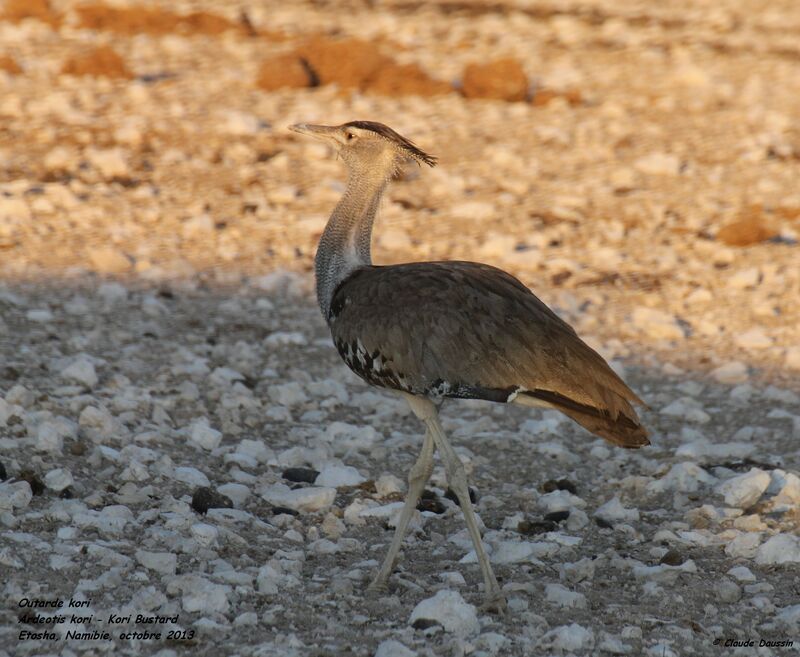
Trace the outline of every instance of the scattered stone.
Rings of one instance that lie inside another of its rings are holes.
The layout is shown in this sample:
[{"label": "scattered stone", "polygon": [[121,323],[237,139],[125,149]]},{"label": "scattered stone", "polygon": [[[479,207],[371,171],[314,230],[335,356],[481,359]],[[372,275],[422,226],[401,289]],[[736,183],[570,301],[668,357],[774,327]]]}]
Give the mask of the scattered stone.
[{"label": "scattered stone", "polygon": [[177,564],[177,555],[166,552],[150,552],[142,550],[137,550],[135,554],[136,560],[144,567],[163,575],[175,575]]},{"label": "scattered stone", "polygon": [[575,623],[572,624],[559,626],[550,630],[543,635],[539,642],[539,647],[548,650],[554,651],[558,654],[572,654],[585,651],[590,651],[594,645],[595,640],[593,631]]},{"label": "scattered stone", "polygon": [[0,482],[4,481],[8,479],[7,471],[4,464],[0,461]]},{"label": "scattered stone", "polygon": [[774,340],[769,336],[760,328],[755,328],[735,336],[734,341],[737,346],[743,349],[752,350],[761,350],[773,346]]},{"label": "scattered stone", "polygon": [[635,160],[634,165],[635,169],[644,174],[648,175],[675,176],[679,175],[681,168],[681,160],[677,155],[661,152],[654,152]]},{"label": "scattered stone", "polygon": [[299,483],[305,483],[314,484],[320,474],[320,472],[311,468],[297,467],[292,467],[284,470],[282,474],[283,478],[289,481]]},{"label": "scattered stone", "polygon": [[222,433],[214,428],[210,427],[208,419],[203,417],[196,420],[191,429],[190,436],[190,442],[206,450],[212,450],[217,448],[221,444],[222,438]]},{"label": "scattered stone", "polygon": [[319,80],[316,74],[304,59],[296,54],[290,53],[265,59],[262,63],[257,76],[256,86],[265,91],[272,91],[283,88],[304,88],[319,85]]},{"label": "scattered stone", "polygon": [[749,371],[746,364],[738,361],[733,361],[724,364],[711,371],[711,376],[719,382],[726,384],[737,384],[746,382],[749,377]]},{"label": "scattered stone", "polygon": [[766,565],[792,563],[800,563],[800,538],[791,534],[781,533],[772,537],[762,544],[758,549],[755,558],[756,563],[760,565]]},{"label": "scattered stone", "polygon": [[447,631],[462,637],[468,637],[477,634],[480,628],[476,610],[474,606],[465,602],[460,593],[450,590],[440,590],[431,598],[426,599],[417,604],[410,616],[409,623],[414,626],[421,621],[430,621],[440,624]]},{"label": "scattered stone", "polygon": [[762,212],[751,209],[745,212],[736,220],[727,224],[719,229],[716,236],[718,240],[729,246],[740,247],[748,246],[769,240],[779,233]]},{"label": "scattered stone", "polygon": [[784,363],[787,368],[791,370],[800,371],[800,346],[786,348],[784,359]]},{"label": "scattered stone", "polygon": [[577,592],[571,591],[562,585],[558,584],[548,584],[545,588],[545,594],[547,601],[561,608],[577,608],[581,609],[586,608],[587,603],[586,598],[583,594]]},{"label": "scattered stone", "polygon": [[618,496],[615,496],[597,509],[594,514],[596,518],[603,520],[611,525],[621,522],[633,522],[639,520],[639,510],[634,508],[628,509],[623,506]]},{"label": "scattered stone", "polygon": [[3,71],[11,75],[19,75],[24,72],[15,59],[8,55],[0,55],[0,71]]},{"label": "scattered stone", "polygon": [[28,481],[24,480],[21,481],[0,483],[0,513],[5,510],[20,509],[26,508],[30,503],[33,496],[33,492]]},{"label": "scattered stone", "polygon": [[432,78],[420,67],[416,64],[399,64],[392,62],[386,62],[368,79],[367,90],[373,93],[394,97],[413,95],[426,97],[450,93],[453,89],[449,83]]},{"label": "scattered stone", "polygon": [[285,507],[298,511],[311,513],[327,509],[334,501],[336,494],[336,488],[314,486],[292,490],[282,484],[275,484],[262,490],[261,497],[272,505]]},{"label": "scattered stone", "polygon": [[41,496],[45,491],[45,486],[38,474],[30,470],[22,470],[18,476],[19,480],[27,482],[34,496]]},{"label": "scattered stone", "polygon": [[351,486],[356,486],[366,481],[365,477],[361,475],[357,469],[351,466],[333,464],[329,464],[322,469],[314,483],[319,486],[337,488]]},{"label": "scattered stone", "polygon": [[738,508],[746,509],[752,506],[757,502],[767,489],[771,480],[769,473],[757,468],[753,468],[748,472],[734,477],[723,482],[717,486],[717,492],[723,496],[727,505]]},{"label": "scattered stone", "polygon": [[540,488],[541,491],[546,494],[559,490],[567,491],[573,495],[577,495],[577,487],[574,483],[567,479],[562,478],[558,480],[548,480],[544,482]]},{"label": "scattered stone", "polygon": [[405,486],[402,480],[397,476],[390,474],[383,474],[375,482],[376,494],[381,498],[400,493],[404,492]]},{"label": "scattered stone", "polygon": [[87,248],[87,257],[94,270],[102,274],[119,274],[128,272],[131,268],[132,264],[130,259],[122,252],[117,248],[109,246],[93,246]]},{"label": "scattered stone", "polygon": [[388,60],[374,43],[358,39],[331,39],[322,35],[311,38],[297,49],[296,53],[310,67],[320,84],[337,84],[343,88],[357,87],[363,89]]},{"label": "scattered stone", "polygon": [[89,358],[84,356],[80,356],[70,364],[61,370],[60,374],[62,378],[80,383],[90,389],[94,388],[98,382],[98,377],[93,364]]},{"label": "scattered stone", "polygon": [[380,643],[375,653],[374,657],[415,657],[417,653],[411,650],[398,641],[391,639],[387,639]]},{"label": "scattered stone", "polygon": [[674,549],[669,549],[662,557],[659,562],[662,565],[675,566],[679,566],[685,562],[685,559],[681,553]]},{"label": "scattered stone", "polygon": [[48,488],[57,492],[60,492],[72,485],[73,485],[74,481],[73,477],[69,470],[60,468],[49,471],[45,476],[44,483]]},{"label": "scattered stone", "polygon": [[230,498],[209,487],[205,486],[196,489],[193,493],[191,505],[194,510],[201,514],[206,514],[210,508],[233,508],[233,503]]},{"label": "scattered stone", "polygon": [[680,340],[684,338],[684,332],[673,315],[660,310],[640,306],[635,308],[631,316],[631,321],[636,328],[650,337],[655,339]]}]

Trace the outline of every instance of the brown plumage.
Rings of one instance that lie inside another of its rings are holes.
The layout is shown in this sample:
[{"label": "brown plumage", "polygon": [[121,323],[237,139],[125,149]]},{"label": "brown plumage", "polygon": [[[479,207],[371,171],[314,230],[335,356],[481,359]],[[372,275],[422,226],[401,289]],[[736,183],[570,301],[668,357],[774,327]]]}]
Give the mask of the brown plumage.
[{"label": "brown plumage", "polygon": [[479,398],[495,401],[549,406],[560,410],[587,429],[617,445],[636,448],[648,444],[647,434],[630,402],[643,403],[594,350],[580,340],[575,331],[510,274],[489,265],[467,262],[424,262],[380,267],[370,266],[357,269],[336,288],[328,317],[333,340],[348,365],[360,376],[373,385],[431,397]]},{"label": "brown plumage", "polygon": [[427,427],[419,457],[409,473],[408,491],[389,550],[369,589],[381,591],[386,587],[416,505],[433,469],[434,451],[440,454],[449,483],[461,507],[483,577],[486,607],[502,611],[506,602],[483,545],[470,498],[465,469],[448,440],[438,416],[437,404],[443,397],[484,399],[556,408],[592,432],[626,448],[648,445],[647,436],[631,404],[642,402],[594,351],[563,321],[513,276],[491,266],[467,262],[426,262],[377,267],[372,264],[370,248],[373,223],[385,188],[402,163],[410,159],[433,166],[437,160],[389,127],[370,121],[354,121],[338,126],[298,124],[291,129],[334,146],[348,170],[347,189],[332,214],[320,240],[315,261],[317,298],[339,353],[350,368],[369,383],[399,392]]}]

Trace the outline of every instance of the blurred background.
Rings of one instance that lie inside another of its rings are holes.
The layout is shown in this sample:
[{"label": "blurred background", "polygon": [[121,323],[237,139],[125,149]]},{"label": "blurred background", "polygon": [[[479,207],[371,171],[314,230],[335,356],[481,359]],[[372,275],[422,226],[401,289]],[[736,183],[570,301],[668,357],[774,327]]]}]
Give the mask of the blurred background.
[{"label": "blurred background", "polygon": [[274,271],[310,272],[317,239],[343,188],[344,172],[326,148],[286,131],[294,122],[338,123],[355,119],[381,120],[440,158],[436,170],[409,170],[391,188],[376,229],[374,256],[377,263],[427,259],[474,259],[513,271],[610,357],[638,356],[668,365],[667,374],[691,367],[733,386],[758,377],[795,386],[800,375],[800,11],[795,1],[673,0],[662,2],[479,0],[78,2],[67,0],[4,0],[0,13],[0,290],[39,285],[55,289],[115,278],[134,286],[255,287]]}]

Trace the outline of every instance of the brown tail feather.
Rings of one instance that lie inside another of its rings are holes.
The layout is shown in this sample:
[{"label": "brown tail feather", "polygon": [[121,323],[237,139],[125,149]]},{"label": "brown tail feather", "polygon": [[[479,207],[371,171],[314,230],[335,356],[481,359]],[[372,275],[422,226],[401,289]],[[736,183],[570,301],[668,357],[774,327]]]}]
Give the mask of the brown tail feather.
[{"label": "brown tail feather", "polygon": [[640,422],[634,410],[629,407],[631,418],[625,412],[621,412],[615,417],[605,411],[578,403],[550,391],[537,390],[523,392],[516,399],[524,403],[524,398],[530,398],[531,402],[540,401],[560,411],[592,433],[604,438],[613,444],[625,448],[639,448],[650,444],[647,431]]}]

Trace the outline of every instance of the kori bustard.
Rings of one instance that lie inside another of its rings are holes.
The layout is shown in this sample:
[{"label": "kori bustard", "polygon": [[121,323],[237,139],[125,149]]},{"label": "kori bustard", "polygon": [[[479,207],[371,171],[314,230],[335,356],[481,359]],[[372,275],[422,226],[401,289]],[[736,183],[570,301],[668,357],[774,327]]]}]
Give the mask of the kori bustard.
[{"label": "kori bustard", "polygon": [[315,263],[317,300],[339,353],[349,368],[370,384],[399,392],[427,427],[421,452],[408,477],[408,492],[386,557],[369,589],[385,590],[415,507],[432,472],[434,451],[439,450],[449,484],[461,507],[484,580],[485,607],[500,610],[506,603],[485,551],[470,498],[464,466],[445,435],[436,410],[444,398],[479,399],[557,409],[593,433],[621,447],[636,448],[649,444],[647,433],[631,404],[643,402],[577,334],[514,276],[486,264],[452,261],[411,263],[388,266],[373,266],[370,247],[373,224],[383,192],[401,165],[408,159],[434,167],[436,159],[390,128],[372,121],[353,121],[337,126],[301,124],[290,126],[293,131],[314,137],[334,147],[349,171],[346,191],[331,215],[319,243]]}]

